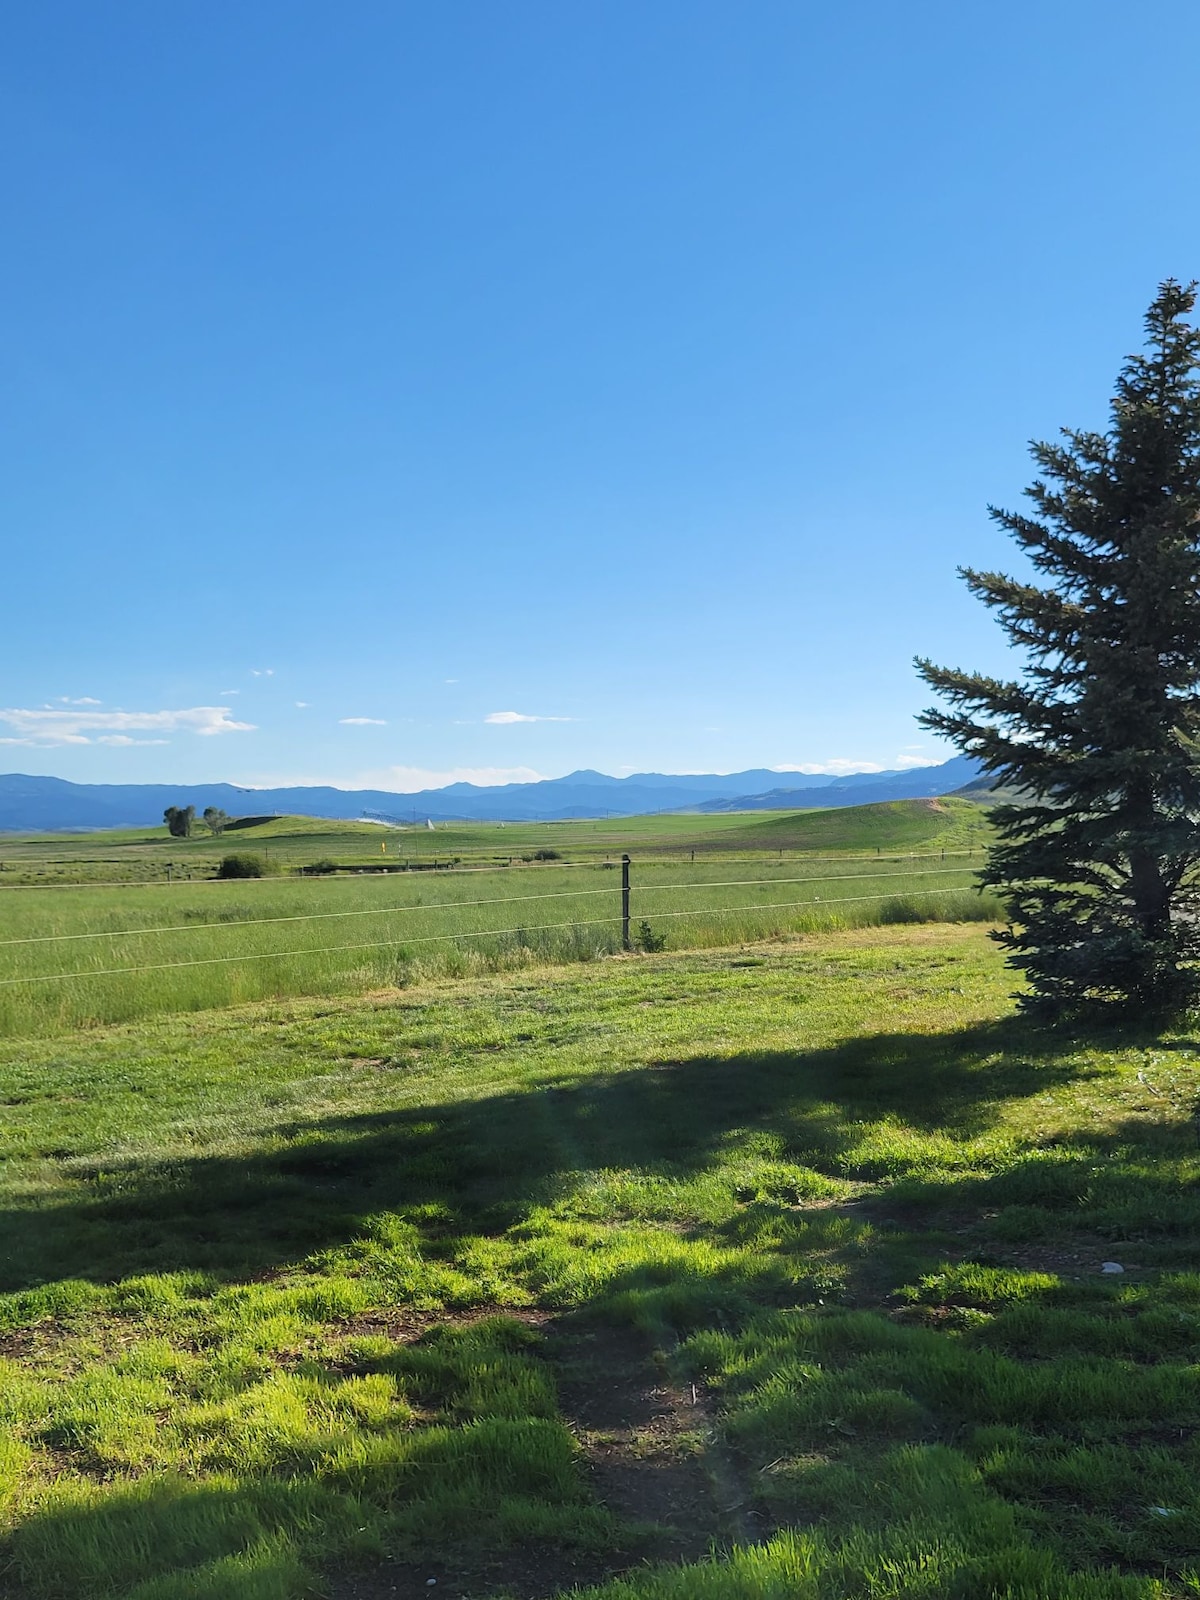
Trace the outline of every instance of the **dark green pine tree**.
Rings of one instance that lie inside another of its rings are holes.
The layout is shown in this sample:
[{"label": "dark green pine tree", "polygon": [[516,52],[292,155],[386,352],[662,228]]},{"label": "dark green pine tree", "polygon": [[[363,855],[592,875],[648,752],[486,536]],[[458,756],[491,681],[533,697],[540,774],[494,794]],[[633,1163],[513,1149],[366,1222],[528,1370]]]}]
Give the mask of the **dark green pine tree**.
[{"label": "dark green pine tree", "polygon": [[1187,321],[1197,290],[1170,280],[1162,285],[1146,316],[1147,350],[1123,365],[1105,434],[1064,430],[1061,443],[1031,446],[1041,475],[1028,492],[1036,517],[992,510],[1045,582],[1022,582],[999,573],[963,570],[968,589],[990,607],[1025,660],[1020,678],[1009,681],[916,663],[948,708],[925,712],[922,725],[947,737],[1030,803],[1001,805],[992,812],[998,832],[983,877],[1006,900],[1011,924],[998,936],[1031,985],[1026,1007],[1051,1015],[1078,1015],[1101,1005],[1156,1019],[1179,1015],[1200,996],[1200,827],[1200,331]]}]

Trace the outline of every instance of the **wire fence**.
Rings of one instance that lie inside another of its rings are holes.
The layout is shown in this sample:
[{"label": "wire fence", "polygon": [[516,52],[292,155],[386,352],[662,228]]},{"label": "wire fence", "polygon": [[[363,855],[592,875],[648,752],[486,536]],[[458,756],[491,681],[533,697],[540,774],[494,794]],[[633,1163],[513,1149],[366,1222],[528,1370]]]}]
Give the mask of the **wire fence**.
[{"label": "wire fence", "polygon": [[[0,939],[0,948],[107,938],[121,938],[261,926],[277,923],[290,924],[372,916],[393,915],[402,912],[426,912],[494,905],[507,905],[556,899],[609,895],[614,891],[608,888],[592,890],[568,890],[545,893],[404,906],[357,908],[345,911],[307,913],[261,918],[239,918],[235,922],[225,921],[154,925],[133,929],[107,929]],[[640,893],[705,890],[734,887],[752,887],[852,881],[858,879],[902,878],[911,883],[912,877],[948,873],[962,876],[963,868],[935,868],[924,872],[844,874],[760,879],[727,879],[670,885],[652,884],[639,889]],[[707,907],[694,911],[658,915],[684,915],[703,914]],[[770,906],[805,904],[810,902],[769,902]],[[847,897],[846,904],[852,899],[871,899],[875,896]],[[739,910],[764,909],[760,907],[741,906]],[[492,930],[498,934],[513,930]]]},{"label": "wire fence", "polygon": [[[634,911],[646,923],[708,917],[723,928],[735,920],[762,915],[836,915],[837,908],[896,900],[898,892],[923,900],[971,892],[976,886],[973,866],[911,866],[906,870],[740,878],[726,877],[677,882],[649,881],[634,885],[630,879],[630,862],[625,857],[620,891],[617,885],[393,905],[127,927],[34,933],[0,939],[0,954],[77,945],[84,942],[156,939],[168,935],[233,935],[244,930],[355,919],[424,916],[570,900],[621,899],[621,915],[601,915],[511,926],[454,927],[438,933],[414,933],[359,942],[261,950],[245,949],[160,961],[135,961],[122,965],[76,966],[67,970],[29,971],[0,976],[1,989],[221,966],[453,944],[460,941],[517,939],[620,925],[622,947],[630,949],[630,921]],[[822,887],[868,880],[885,886],[863,894],[742,900],[739,893],[757,888]],[[702,905],[680,907],[661,903],[665,896],[700,893],[721,894]],[[962,880],[954,884],[927,886],[922,880],[949,876]]]}]

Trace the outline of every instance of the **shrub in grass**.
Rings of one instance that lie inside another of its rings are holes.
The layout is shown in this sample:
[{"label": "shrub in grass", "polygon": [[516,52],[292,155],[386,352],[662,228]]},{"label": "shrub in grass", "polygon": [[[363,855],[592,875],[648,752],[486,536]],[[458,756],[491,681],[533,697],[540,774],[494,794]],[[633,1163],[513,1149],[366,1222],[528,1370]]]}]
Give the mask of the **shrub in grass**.
[{"label": "shrub in grass", "polygon": [[260,878],[265,875],[265,865],[261,857],[246,853],[235,853],[224,856],[218,868],[217,877],[223,879],[241,879]]}]

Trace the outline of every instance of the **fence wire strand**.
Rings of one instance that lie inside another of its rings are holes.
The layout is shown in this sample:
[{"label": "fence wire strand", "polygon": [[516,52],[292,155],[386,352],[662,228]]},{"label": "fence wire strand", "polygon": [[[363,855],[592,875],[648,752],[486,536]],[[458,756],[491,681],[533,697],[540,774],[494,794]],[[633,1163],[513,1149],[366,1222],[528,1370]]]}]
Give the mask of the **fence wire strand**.
[{"label": "fence wire strand", "polygon": [[[592,890],[555,891],[541,894],[358,909],[336,912],[309,913],[259,918],[239,918],[119,930],[104,930],[0,939],[0,948],[109,938],[120,939],[172,933],[235,929],[273,924],[287,924],[430,911],[443,911],[568,898],[580,898],[613,894],[612,887]],[[898,873],[857,873],[749,880],[735,879],[696,883],[636,885],[635,892],[640,894],[722,888],[807,884],[900,878],[907,879],[949,874],[960,875],[973,870],[965,866]],[[654,912],[658,915],[691,914]]]},{"label": "fence wire strand", "polygon": [[[569,928],[582,928],[620,924],[624,919],[618,916],[504,929],[464,930],[439,935],[284,951],[262,952],[115,968],[83,969],[67,973],[40,974],[0,979],[0,987],[43,982],[66,981],[268,960],[281,960],[327,954],[396,948],[462,939],[530,935]],[[681,911],[653,913],[660,919],[699,915],[731,917],[752,911],[777,911],[801,908],[813,909],[890,898],[885,894],[762,903],[724,908],[700,907]],[[971,885],[919,891],[925,895],[970,892]]]}]

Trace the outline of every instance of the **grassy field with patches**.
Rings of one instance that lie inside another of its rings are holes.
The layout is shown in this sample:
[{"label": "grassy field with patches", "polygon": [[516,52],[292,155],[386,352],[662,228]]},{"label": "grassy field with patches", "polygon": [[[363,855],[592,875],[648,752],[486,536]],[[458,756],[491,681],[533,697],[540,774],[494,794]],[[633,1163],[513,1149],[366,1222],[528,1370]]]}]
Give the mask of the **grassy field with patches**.
[{"label": "grassy field with patches", "polygon": [[[575,862],[557,859],[395,873],[272,874],[261,879],[27,886],[0,893],[0,1035],[28,1035],[293,994],[337,994],[417,981],[433,975],[476,975],[558,961],[592,960],[620,950],[620,873],[613,860],[585,853]],[[949,804],[915,802],[889,806],[754,821],[728,835],[757,840],[757,849],[638,854],[633,868],[633,934],[645,944],[683,950],[868,923],[992,917],[999,907],[972,887],[982,852],[958,841],[972,836],[982,812]],[[272,836],[318,860],[329,839],[313,827],[284,834],[285,819]],[[801,822],[810,828],[810,850],[789,849],[776,842]],[[874,837],[874,849],[816,850],[815,843],[861,843]]]},{"label": "grassy field with patches", "polygon": [[911,800],[819,811],[648,816],[620,819],[508,824],[475,823],[387,828],[369,823],[284,816],[213,837],[199,822],[191,839],[172,839],[165,827],[108,831],[85,834],[0,835],[0,888],[79,883],[167,883],[212,877],[223,854],[233,851],[257,852],[272,871],[287,872],[322,860],[358,867],[408,864],[420,870],[451,863],[487,866],[518,865],[539,850],[553,850],[564,860],[592,862],[617,859],[626,851],[657,859],[724,854],[750,856],[779,851],[801,853],[982,847],[989,833],[985,810],[973,802],[950,797],[940,800]]},{"label": "grassy field with patches", "polygon": [[360,999],[277,1002],[1,1045],[0,1553],[6,1593],[22,1600],[373,1600],[384,1595],[553,1596],[582,1586],[591,1600],[900,1600],[1164,1600],[1199,1593],[1200,1164],[1194,1122],[1196,1039],[1054,1039],[1012,1016],[1009,976],[982,928],[929,925],[813,935],[774,946],[663,955],[412,986]]}]

